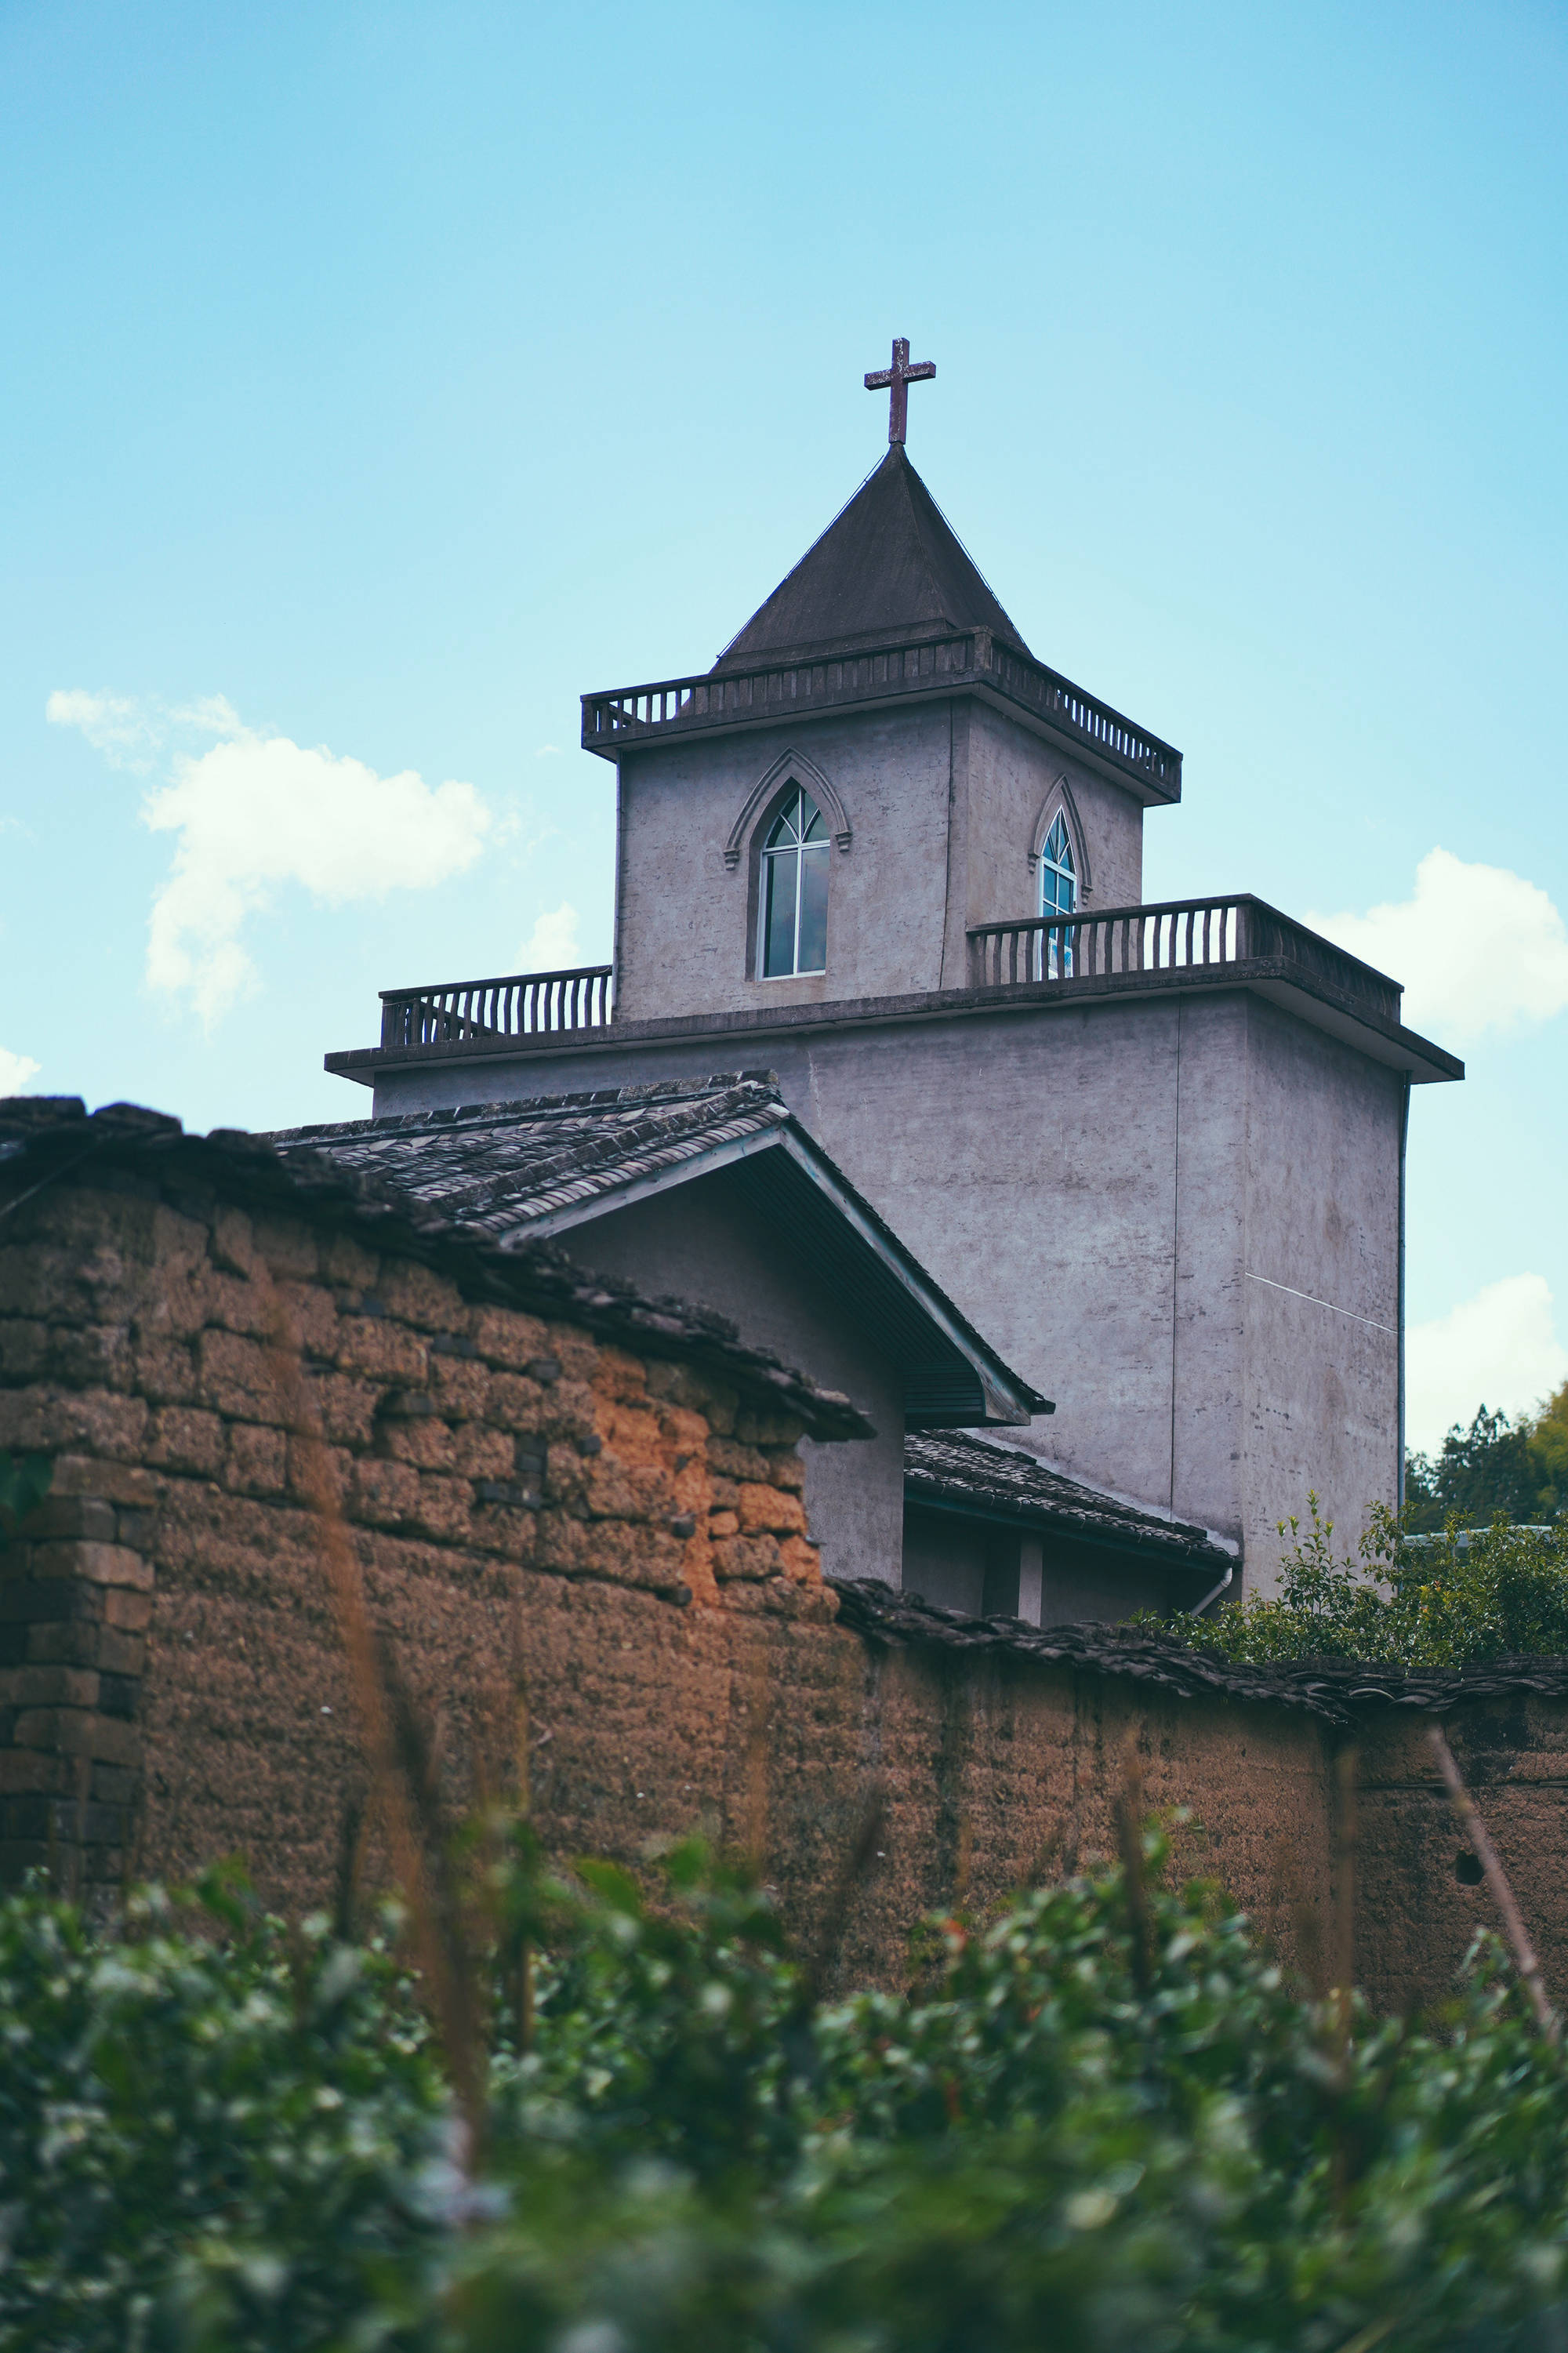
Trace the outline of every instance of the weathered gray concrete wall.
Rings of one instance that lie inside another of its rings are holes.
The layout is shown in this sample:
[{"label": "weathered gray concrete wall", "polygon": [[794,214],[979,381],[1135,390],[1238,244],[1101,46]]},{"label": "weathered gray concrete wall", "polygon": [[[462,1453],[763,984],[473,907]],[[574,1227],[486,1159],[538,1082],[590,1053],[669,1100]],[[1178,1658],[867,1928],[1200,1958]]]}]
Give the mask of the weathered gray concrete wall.
[{"label": "weathered gray concrete wall", "polygon": [[736,1321],[752,1345],[766,1346],[826,1386],[847,1393],[869,1416],[878,1436],[849,1448],[804,1441],[806,1510],[828,1577],[897,1579],[902,1515],[904,1422],[900,1370],[875,1348],[830,1288],[783,1244],[770,1251],[760,1233],[756,1210],[738,1198],[734,1170],[725,1169],[571,1229],[561,1237],[563,1248],[598,1272],[625,1275],[648,1294],[670,1293],[710,1306]]},{"label": "weathered gray concrete wall", "polygon": [[1306,1517],[1304,1487],[1310,1483],[1349,1542],[1360,1535],[1367,1502],[1395,1500],[1398,1474],[1398,1162],[1402,1103],[1400,1077],[1256,999],[1250,1006],[1246,1208],[1245,1530],[1249,1562],[1273,1553],[1277,1497],[1298,1492],[1290,1509]]},{"label": "weathered gray concrete wall", "polygon": [[[617,1014],[626,1020],[937,987],[941,983],[947,860],[951,706],[943,702],[655,748],[621,761],[617,898]],[[827,975],[763,981],[755,977],[750,934],[756,887],[756,841],[750,839],[735,869],[726,869],[722,850],[736,819],[762,776],[790,750],[805,754],[836,786],[853,827],[853,848],[830,850]]]},{"label": "weathered gray concrete wall", "polygon": [[[1136,798],[970,697],[875,712],[815,719],[706,742],[699,739],[626,754],[621,761],[616,939],[618,1018],[627,1021],[966,986],[968,924],[1028,916],[1038,904],[1030,851],[1040,816],[1068,790],[1069,826],[1097,903],[1129,904],[1141,896],[1142,808]],[[756,974],[757,856],[767,810],[759,811],[733,870],[722,855],[733,826],[759,783],[791,751],[805,755],[835,786],[854,832],[851,849],[830,852],[827,970],[823,976],[763,980]]]},{"label": "weathered gray concrete wall", "polygon": [[[795,1111],[1005,1357],[1057,1401],[1058,1412],[1018,1438],[1070,1474],[1245,1542],[1248,1585],[1268,1590],[1278,1566],[1277,1522],[1304,1513],[1310,1487],[1352,1543],[1372,1501],[1391,1499],[1395,1477],[1398,1082],[1395,1076],[1246,990],[829,1028],[816,1034],[643,1042],[614,1052],[542,1057],[483,1074],[487,1092],[521,1094],[705,1074],[716,1064],[773,1068]],[[378,1107],[406,1110],[470,1099],[474,1075],[428,1067],[383,1081]]]},{"label": "weathered gray concrete wall", "polygon": [[1028,858],[1037,833],[1063,802],[1074,847],[1081,902],[1107,906],[1136,904],[1142,898],[1143,808],[1134,795],[1057,752],[1005,715],[977,702],[970,706],[966,762],[967,802],[963,828],[963,904],[967,924],[1001,921],[1038,912],[1038,881]]}]

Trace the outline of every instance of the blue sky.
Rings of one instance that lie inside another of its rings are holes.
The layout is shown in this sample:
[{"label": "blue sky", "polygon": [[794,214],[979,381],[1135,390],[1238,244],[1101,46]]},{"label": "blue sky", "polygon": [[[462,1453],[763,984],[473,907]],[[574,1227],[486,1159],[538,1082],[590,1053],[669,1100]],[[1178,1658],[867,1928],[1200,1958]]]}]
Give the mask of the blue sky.
[{"label": "blue sky", "polygon": [[[1559,6],[765,7],[197,6],[0,3],[0,1056],[35,1089],[149,1101],[205,1127],[354,1115],[366,1099],[321,1072],[322,1051],[371,1040],[379,986],[518,968],[535,936],[607,953],[614,772],[574,749],[582,691],[704,667],[879,457],[886,417],[858,382],[901,331],[940,375],[911,395],[911,455],[1037,652],[1184,748],[1186,800],[1149,821],[1148,895],[1249,887],[1300,915],[1377,917],[1433,1029],[1468,1057],[1469,1083],[1416,1097],[1411,1180],[1412,1377],[1436,1428],[1474,1387],[1517,1407],[1567,1370],[1567,846],[1561,749],[1567,585],[1568,14]],[[231,828],[222,778],[279,780]]]}]

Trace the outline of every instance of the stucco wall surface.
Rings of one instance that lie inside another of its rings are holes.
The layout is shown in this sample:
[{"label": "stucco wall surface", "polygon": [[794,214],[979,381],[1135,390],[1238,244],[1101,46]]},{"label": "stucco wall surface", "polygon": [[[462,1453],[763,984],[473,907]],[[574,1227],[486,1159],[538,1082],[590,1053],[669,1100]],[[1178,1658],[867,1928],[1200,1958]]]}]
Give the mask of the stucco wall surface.
[{"label": "stucco wall surface", "polygon": [[1354,1546],[1372,1501],[1394,1502],[1398,1484],[1400,1077],[1265,1003],[1253,999],[1248,1011],[1247,1090],[1244,1535],[1250,1576],[1268,1574],[1279,1557],[1279,1498],[1297,1489],[1288,1511],[1306,1518],[1306,1488],[1314,1488],[1346,1543]]},{"label": "stucco wall surface", "polygon": [[[627,754],[620,763],[616,935],[618,1017],[637,1019],[938,987],[941,979],[946,898],[952,705],[945,702],[841,720],[824,719],[708,742],[694,741]],[[756,977],[752,942],[759,844],[751,836],[732,871],[722,855],[736,819],[763,776],[791,751],[806,754],[835,785],[854,830],[851,849],[828,852],[827,971],[823,976],[763,980]]]},{"label": "stucco wall surface", "polygon": [[962,901],[966,924],[999,922],[1038,913],[1038,881],[1029,864],[1030,849],[1058,807],[1065,809],[1082,903],[1104,906],[1135,905],[1142,900],[1143,807],[1135,795],[1101,777],[1080,761],[1052,749],[1025,728],[982,702],[969,704],[962,834],[963,866]]}]

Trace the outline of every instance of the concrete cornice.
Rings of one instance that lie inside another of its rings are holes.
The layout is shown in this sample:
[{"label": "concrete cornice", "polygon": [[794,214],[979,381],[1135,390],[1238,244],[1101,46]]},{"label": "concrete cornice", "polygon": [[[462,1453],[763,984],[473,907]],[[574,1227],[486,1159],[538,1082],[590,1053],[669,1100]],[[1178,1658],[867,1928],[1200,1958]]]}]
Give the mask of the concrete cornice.
[{"label": "concrete cornice", "polygon": [[716,1067],[726,1065],[731,1056],[717,1042],[743,1039],[762,1047],[770,1037],[794,1038],[848,1030],[1001,1015],[1015,1019],[1062,1015],[1097,1002],[1202,997],[1241,992],[1259,997],[1420,1084],[1462,1080],[1466,1068],[1459,1059],[1283,957],[1264,956],[1215,966],[1100,975],[1037,984],[918,992],[896,996],[610,1023],[595,1029],[403,1048],[347,1050],[323,1057],[327,1071],[369,1086],[384,1072],[433,1067],[492,1067],[500,1062],[547,1065],[553,1060],[616,1053],[630,1046],[704,1039],[715,1040]]}]

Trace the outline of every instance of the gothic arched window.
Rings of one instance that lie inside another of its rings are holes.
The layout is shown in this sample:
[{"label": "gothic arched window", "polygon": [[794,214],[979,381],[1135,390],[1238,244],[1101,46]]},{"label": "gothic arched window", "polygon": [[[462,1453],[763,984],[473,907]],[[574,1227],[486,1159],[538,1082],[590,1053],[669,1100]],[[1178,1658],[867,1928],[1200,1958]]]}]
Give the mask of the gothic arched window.
[{"label": "gothic arched window", "polygon": [[762,973],[764,977],[825,973],[829,847],[827,830],[816,803],[797,786],[792,785],[766,835],[762,855]]},{"label": "gothic arched window", "polygon": [[[1077,879],[1071,845],[1063,812],[1058,811],[1039,852],[1040,911],[1043,917],[1073,912],[1077,900]],[[1041,977],[1056,978],[1070,976],[1072,961],[1071,933],[1052,929],[1042,934]]]}]

